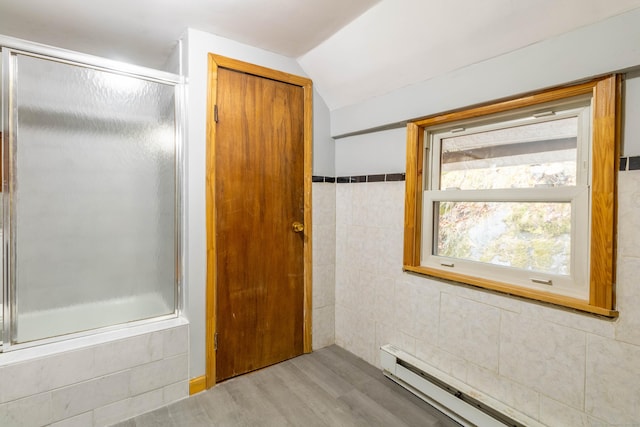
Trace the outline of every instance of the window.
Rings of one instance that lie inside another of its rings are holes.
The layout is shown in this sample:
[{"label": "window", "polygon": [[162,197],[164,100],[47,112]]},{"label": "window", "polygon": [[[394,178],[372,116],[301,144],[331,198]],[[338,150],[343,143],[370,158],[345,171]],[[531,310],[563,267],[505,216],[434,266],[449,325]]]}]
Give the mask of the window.
[{"label": "window", "polygon": [[609,316],[615,316],[613,295],[615,218],[615,186],[618,152],[620,77],[614,76],[578,85],[548,91],[524,97],[419,120],[408,125],[406,218],[405,223],[405,270],[478,286]]}]

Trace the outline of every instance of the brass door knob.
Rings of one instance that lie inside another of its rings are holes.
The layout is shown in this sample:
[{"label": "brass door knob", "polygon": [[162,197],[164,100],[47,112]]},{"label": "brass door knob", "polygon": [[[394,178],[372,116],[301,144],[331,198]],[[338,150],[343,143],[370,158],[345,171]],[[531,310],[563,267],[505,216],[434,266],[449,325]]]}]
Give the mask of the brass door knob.
[{"label": "brass door knob", "polygon": [[304,231],[304,224],[300,222],[295,221],[292,225],[292,228],[294,232],[299,233]]}]

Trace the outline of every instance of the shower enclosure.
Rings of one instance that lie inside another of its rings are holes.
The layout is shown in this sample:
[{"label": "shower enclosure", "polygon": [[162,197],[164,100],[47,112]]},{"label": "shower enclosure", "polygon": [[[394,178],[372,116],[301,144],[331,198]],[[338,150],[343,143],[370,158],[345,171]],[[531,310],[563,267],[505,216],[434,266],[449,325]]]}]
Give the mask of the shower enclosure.
[{"label": "shower enclosure", "polygon": [[2,46],[2,208],[3,274],[2,347],[4,351],[106,328],[177,315],[180,268],[180,78],[176,75],[129,66],[97,58],[11,41]]}]

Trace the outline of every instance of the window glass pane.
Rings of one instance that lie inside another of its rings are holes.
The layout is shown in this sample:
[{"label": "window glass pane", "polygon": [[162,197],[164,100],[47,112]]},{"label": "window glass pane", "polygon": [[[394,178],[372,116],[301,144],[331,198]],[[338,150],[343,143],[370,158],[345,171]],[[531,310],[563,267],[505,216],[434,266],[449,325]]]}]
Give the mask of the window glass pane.
[{"label": "window glass pane", "polygon": [[14,101],[17,109],[17,136],[13,195],[15,262],[13,269],[16,304],[15,342],[23,342],[168,314],[175,312],[176,221],[175,198],[175,91],[174,86],[18,54]]},{"label": "window glass pane", "polygon": [[459,189],[465,190],[480,189],[521,188],[567,186],[576,185],[577,128],[578,122],[576,117],[562,119],[442,138],[441,146],[440,190]]},{"label": "window glass pane", "polygon": [[437,239],[434,245],[434,255],[442,256],[555,274],[568,275],[570,271],[571,235],[571,203],[503,202],[435,202],[434,207],[434,218],[437,218],[434,233]]}]

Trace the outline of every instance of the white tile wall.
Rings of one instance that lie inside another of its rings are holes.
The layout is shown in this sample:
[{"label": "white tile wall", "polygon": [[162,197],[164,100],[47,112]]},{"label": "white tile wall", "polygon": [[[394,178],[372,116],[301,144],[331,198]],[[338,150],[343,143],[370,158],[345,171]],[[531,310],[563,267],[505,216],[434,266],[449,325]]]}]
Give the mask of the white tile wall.
[{"label": "white tile wall", "polygon": [[605,420],[614,421],[618,424],[634,424],[640,423],[640,347],[633,345],[595,336],[591,336],[588,343],[587,358],[587,374],[585,406],[588,413]]},{"label": "white tile wall", "polygon": [[106,426],[140,414],[188,396],[187,347],[188,326],[183,322],[177,327],[175,321],[171,327],[98,344],[94,343],[83,348],[33,358],[19,362],[4,364],[0,367],[0,426],[42,426],[46,425],[65,426]]},{"label": "white tile wall", "polygon": [[581,331],[543,321],[537,318],[504,312],[502,316],[500,343],[499,368],[500,375],[514,380],[561,402],[576,408],[581,408],[584,401],[585,366],[586,350],[586,334]]},{"label": "white tile wall", "polygon": [[[373,364],[377,364],[378,358],[377,346],[383,339],[397,344],[414,345],[415,339],[414,335],[419,322],[414,317],[397,318],[397,307],[406,306],[409,310],[416,305],[411,295],[396,292],[396,281],[403,278],[401,266],[403,241],[402,235],[404,182],[383,182],[381,183],[336,184],[336,343],[348,349],[359,349],[356,354]],[[356,323],[361,328],[355,329]]]},{"label": "white tile wall", "polygon": [[640,426],[640,243],[640,170],[619,173],[617,308],[621,314],[616,321],[474,288],[425,278],[401,272],[404,183],[361,183],[336,185],[335,342],[371,363],[378,364],[378,347],[390,342],[477,389],[549,426]]},{"label": "white tile wall", "polygon": [[500,310],[491,306],[445,293],[441,293],[440,319],[438,343],[441,348],[450,353],[460,356],[466,360],[493,371],[498,371],[499,336],[500,332]]},{"label": "white tile wall", "polygon": [[313,224],[312,234],[313,262],[312,273],[313,277],[312,314],[312,348],[318,349],[335,343],[335,277],[336,271],[335,267],[336,251],[336,185],[332,183],[314,183],[312,189],[312,220]]},{"label": "white tile wall", "polygon": [[539,402],[539,393],[510,379],[495,372],[481,367],[474,364],[467,364],[467,377],[466,382],[470,385],[480,389],[510,406],[516,408],[521,412],[533,418],[538,418]]}]

